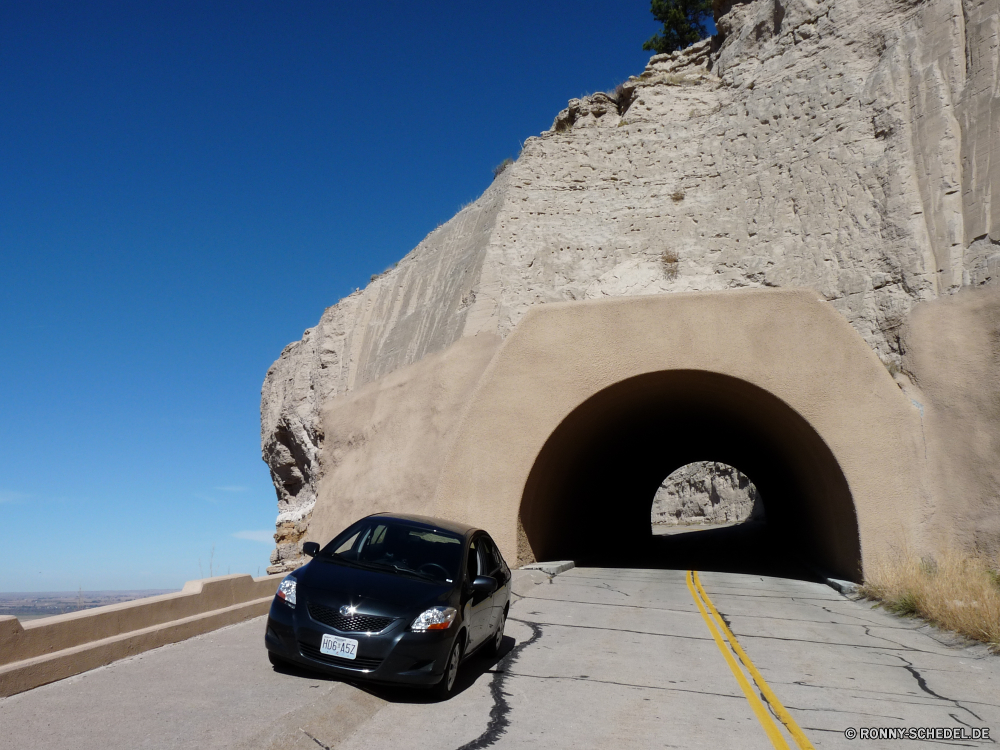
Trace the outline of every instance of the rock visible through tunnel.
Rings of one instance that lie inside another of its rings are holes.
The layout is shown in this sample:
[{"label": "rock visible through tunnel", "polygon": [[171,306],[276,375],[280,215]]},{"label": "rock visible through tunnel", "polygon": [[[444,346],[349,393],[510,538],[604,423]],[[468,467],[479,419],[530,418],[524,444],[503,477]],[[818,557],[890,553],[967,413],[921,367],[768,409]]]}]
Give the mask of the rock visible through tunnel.
[{"label": "rock visible through tunnel", "polygon": [[734,467],[724,463],[712,461],[700,461],[685,465],[669,475],[658,488],[651,507],[650,520],[655,530],[656,526],[694,526],[741,523],[747,521],[763,521],[764,511],[759,492],[749,477]]}]

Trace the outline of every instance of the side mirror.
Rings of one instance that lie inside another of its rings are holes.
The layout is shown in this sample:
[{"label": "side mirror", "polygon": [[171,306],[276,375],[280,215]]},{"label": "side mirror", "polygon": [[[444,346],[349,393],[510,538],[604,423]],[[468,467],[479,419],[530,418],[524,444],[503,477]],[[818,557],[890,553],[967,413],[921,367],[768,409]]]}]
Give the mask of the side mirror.
[{"label": "side mirror", "polygon": [[304,554],[311,557],[315,557],[318,553],[320,549],[320,545],[316,542],[305,542],[303,545],[302,550]]},{"label": "side mirror", "polygon": [[488,576],[477,576],[472,583],[472,589],[474,593],[491,594],[496,591],[498,587],[498,583],[495,578]]}]

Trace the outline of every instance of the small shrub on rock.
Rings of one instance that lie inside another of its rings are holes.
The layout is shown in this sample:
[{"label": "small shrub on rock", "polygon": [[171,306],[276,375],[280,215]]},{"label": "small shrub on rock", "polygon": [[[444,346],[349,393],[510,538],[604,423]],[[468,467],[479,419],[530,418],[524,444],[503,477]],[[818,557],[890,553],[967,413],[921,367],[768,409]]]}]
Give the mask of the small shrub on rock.
[{"label": "small shrub on rock", "polygon": [[673,280],[677,278],[679,274],[679,256],[673,250],[666,250],[661,255],[661,261],[664,271],[665,278],[669,280]]},{"label": "small shrub on rock", "polygon": [[606,96],[614,103],[619,116],[624,115],[634,100],[635,96],[635,91],[633,87],[627,87],[624,83],[618,85],[611,92],[606,92]]},{"label": "small shrub on rock", "polygon": [[643,49],[661,54],[673,52],[684,48],[709,36],[708,32],[707,21],[713,14],[712,0],[651,0],[651,12],[655,20],[663,24],[661,32],[648,39],[643,45]]},{"label": "small shrub on rock", "polygon": [[493,168],[493,174],[494,180],[507,169],[513,162],[512,158],[506,158],[499,164]]}]

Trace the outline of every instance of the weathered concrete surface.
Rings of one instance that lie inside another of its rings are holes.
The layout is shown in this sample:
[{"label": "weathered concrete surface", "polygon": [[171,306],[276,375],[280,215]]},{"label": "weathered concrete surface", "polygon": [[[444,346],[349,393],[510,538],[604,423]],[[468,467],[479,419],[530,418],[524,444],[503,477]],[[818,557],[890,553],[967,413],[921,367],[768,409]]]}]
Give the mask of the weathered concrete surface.
[{"label": "weathered concrete surface", "polygon": [[313,516],[311,511],[299,519],[279,521],[278,543],[269,572],[281,572],[296,568],[301,562],[300,547],[308,528],[309,538],[324,543],[353,521],[376,510],[431,514],[437,478],[473,388],[501,342],[497,336],[484,334],[462,338],[446,350],[429,355],[413,364],[400,368],[323,406],[320,421],[325,438],[320,452],[325,471],[314,483],[321,495],[334,500]]},{"label": "weathered concrete surface", "polygon": [[[471,335],[508,336],[529,310],[548,302],[750,287],[806,287],[821,293],[890,368],[900,366],[899,331],[913,307],[966,287],[995,284],[1000,270],[1000,136],[1000,3],[996,0],[931,0],[915,3],[888,0],[754,0],[748,3],[716,3],[718,38],[673,56],[655,56],[640,77],[629,80],[622,111],[604,94],[572,101],[548,132],[527,140],[521,155],[476,202],[431,234],[393,269],[326,311],[318,325],[286,349],[267,375],[262,394],[262,448],[278,491],[280,544],[274,570],[294,565],[313,504],[336,505],[345,484],[320,485],[327,467],[321,411],[345,394]],[[988,516],[1000,486],[992,476],[970,496],[970,518]],[[942,440],[936,464],[962,474],[966,452]],[[374,496],[370,480],[387,486],[373,471],[347,486],[349,495]],[[992,531],[975,536],[989,547],[999,543]],[[417,431],[395,438],[400,444],[424,439]],[[953,518],[949,493],[935,498]],[[390,490],[403,493],[408,478]]]},{"label": "weathered concrete surface", "polygon": [[327,469],[318,484],[322,495],[336,498],[337,514],[317,513],[309,538],[327,541],[352,521],[376,510],[432,514],[438,476],[458,427],[458,423],[479,378],[501,343],[498,337],[484,334],[461,339],[449,348],[396,371],[349,394],[326,407],[322,421],[326,437],[323,452]]},{"label": "weathered concrete surface", "polygon": [[187,582],[182,591],[45,618],[22,624],[14,617],[0,617],[0,696],[11,695],[152,649],[258,616],[267,611],[281,576],[254,578],[244,573]]},{"label": "weathered concrete surface", "polygon": [[382,703],[339,683],[272,672],[263,647],[264,618],[258,618],[149,652],[0,701],[0,747],[12,750],[40,750],[61,747],[89,750],[137,748],[231,748],[267,732],[281,718],[293,712],[308,713],[313,706],[320,706],[334,718],[347,709],[359,720],[365,720]]},{"label": "weathered concrete surface", "polygon": [[[640,523],[649,529],[649,501],[664,472],[714,450],[727,463],[744,467],[760,484],[769,522],[786,518],[790,542],[806,540],[817,561],[842,578],[858,579],[859,563],[907,537],[919,548],[928,497],[922,486],[923,456],[919,410],[905,397],[873,352],[833,308],[811,291],[747,290],[738,292],[662,295],[538,306],[530,311],[507,339],[476,389],[437,488],[437,513],[488,529],[508,559],[580,558],[586,539],[593,545],[634,538]],[[519,545],[519,522],[526,533]]]},{"label": "weathered concrete surface", "polygon": [[[366,691],[306,673],[282,674],[269,668],[262,644],[263,620],[254,620],[0,701],[0,749],[25,750],[70,746],[77,750],[157,748],[367,749],[393,747],[474,747],[771,748],[696,608],[680,571],[574,569],[553,578],[541,574],[512,605],[504,658],[496,665],[484,660],[471,663],[459,674],[463,690],[449,702],[433,703],[407,691]],[[749,575],[701,573],[706,590],[766,680],[817,748],[858,748],[843,736],[844,728],[866,726],[979,726],[1000,727],[1000,661],[980,646],[965,647],[918,623],[897,618],[837,594],[822,584]],[[898,747],[899,743],[862,742],[866,748]]]},{"label": "weathered concrete surface", "polygon": [[974,292],[968,290],[917,307],[909,318],[903,334],[903,371],[897,376],[909,396],[920,405],[935,496],[948,499],[935,504],[933,515],[926,520],[928,531],[938,537],[938,546],[972,549],[995,559],[1000,550],[1000,287]]}]

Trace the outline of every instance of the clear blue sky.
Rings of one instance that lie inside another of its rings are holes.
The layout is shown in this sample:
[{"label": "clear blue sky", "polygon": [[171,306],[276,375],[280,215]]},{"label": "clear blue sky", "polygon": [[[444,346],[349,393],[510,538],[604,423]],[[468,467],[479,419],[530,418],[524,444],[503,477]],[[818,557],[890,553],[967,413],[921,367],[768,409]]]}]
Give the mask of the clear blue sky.
[{"label": "clear blue sky", "polygon": [[646,1],[362,3],[253,0],[234,2],[63,2],[0,0],[0,575],[0,591],[174,588],[208,573],[211,552],[214,573],[265,571],[277,502],[259,448],[259,396],[265,372],[284,346],[316,323],[323,310],[398,259],[490,184],[492,167],[519,150],[519,141],[545,130],[570,98],[610,87],[643,69],[649,55],[640,45],[657,30]]}]

